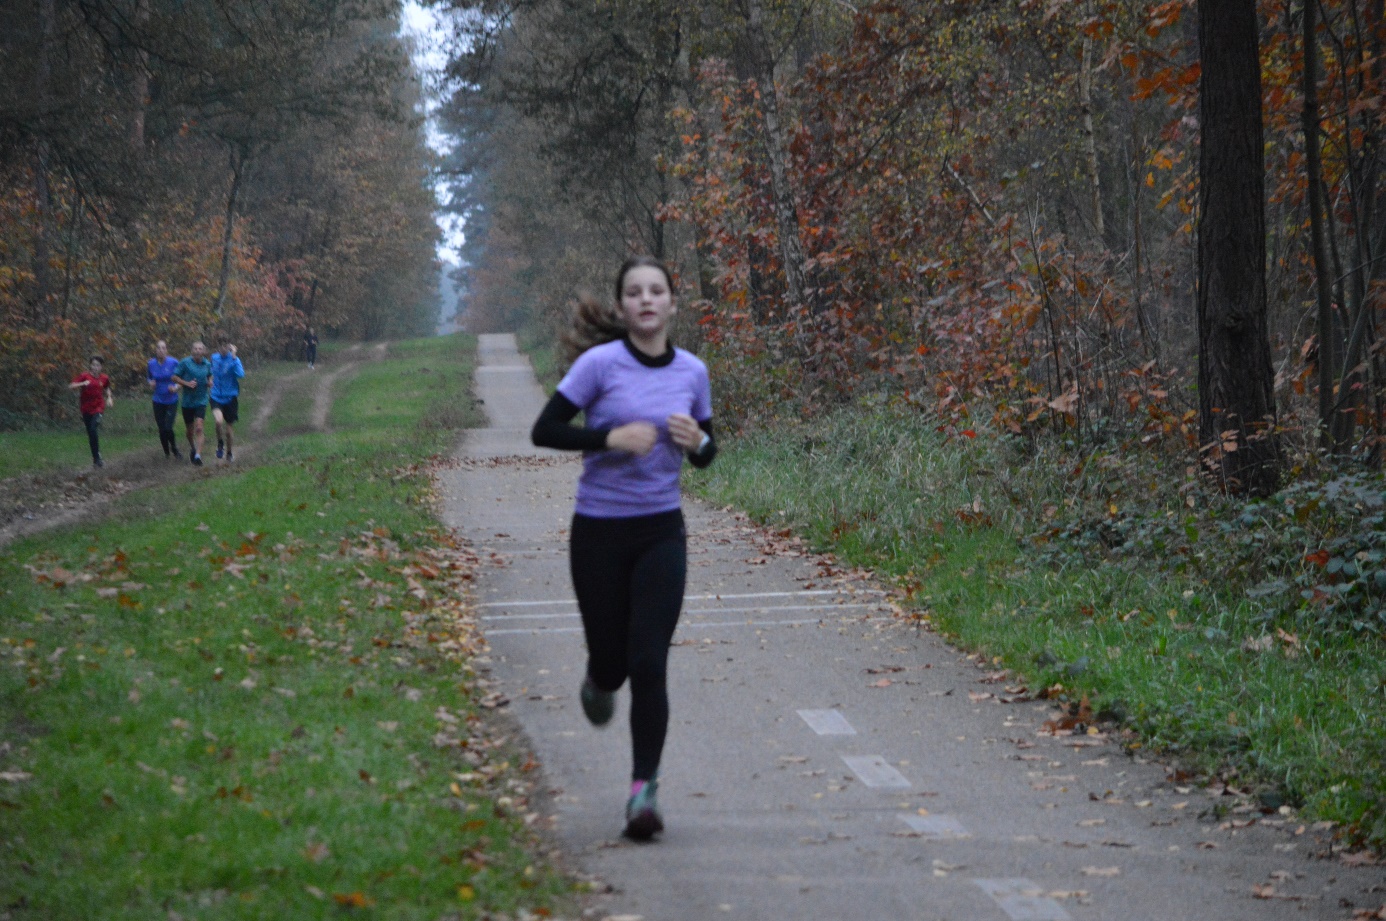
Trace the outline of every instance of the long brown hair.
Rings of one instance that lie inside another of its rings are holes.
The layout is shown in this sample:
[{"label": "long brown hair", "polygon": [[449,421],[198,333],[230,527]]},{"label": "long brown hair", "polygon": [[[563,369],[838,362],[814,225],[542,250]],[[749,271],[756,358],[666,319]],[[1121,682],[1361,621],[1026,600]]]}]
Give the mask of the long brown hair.
[{"label": "long brown hair", "polygon": [[653,257],[640,255],[629,258],[621,266],[616,276],[613,302],[603,303],[589,294],[581,296],[575,301],[569,327],[562,335],[561,340],[569,363],[594,346],[622,338],[627,331],[617,306],[620,302],[624,280],[628,272],[637,267],[654,267],[663,274],[672,293],[673,287],[671,274],[665,265]]}]

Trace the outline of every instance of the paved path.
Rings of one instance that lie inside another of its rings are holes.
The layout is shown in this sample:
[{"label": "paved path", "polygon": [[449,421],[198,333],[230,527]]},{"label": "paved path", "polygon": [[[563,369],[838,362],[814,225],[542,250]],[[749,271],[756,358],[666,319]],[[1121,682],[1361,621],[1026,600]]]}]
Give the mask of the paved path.
[{"label": "paved path", "polygon": [[612,727],[596,731],[584,721],[576,696],[585,657],[567,572],[566,537],[578,461],[529,446],[528,428],[545,398],[510,336],[482,336],[477,385],[492,427],[469,432],[443,485],[448,523],[501,561],[482,574],[477,590],[492,647],[492,668],[538,754],[553,794],[557,841],[579,868],[611,884],[612,892],[587,908],[590,916],[637,915],[649,921],[727,919],[921,919],[995,921],[1352,918],[1352,906],[1378,908],[1386,898],[1381,867],[1355,868],[1319,856],[1327,847],[1320,835],[1281,815],[1264,816],[1235,799],[1171,782],[1162,766],[1135,761],[1102,737],[1051,737],[1038,732],[1054,710],[1040,702],[1000,703],[1009,682],[893,613],[887,599],[864,583],[723,511],[689,501],[690,575],[685,611],[671,656],[671,730],[662,770],[661,799],[668,829],[656,844],[638,845],[619,839],[630,764],[625,693]]}]

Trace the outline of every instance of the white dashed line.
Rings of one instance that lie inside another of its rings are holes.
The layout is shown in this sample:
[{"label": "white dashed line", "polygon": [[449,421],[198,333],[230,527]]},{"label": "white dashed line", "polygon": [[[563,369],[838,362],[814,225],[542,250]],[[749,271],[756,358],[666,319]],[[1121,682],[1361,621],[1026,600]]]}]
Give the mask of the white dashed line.
[{"label": "white dashed line", "polygon": [[925,838],[936,839],[946,839],[967,838],[971,836],[959,820],[951,816],[934,814],[923,815],[903,813],[898,816],[911,830]]},{"label": "white dashed line", "polygon": [[[823,622],[819,619],[792,619],[790,620],[760,621],[703,622],[684,622],[679,625],[677,633],[684,630],[726,627],[758,627],[781,626],[816,625]],[[581,627],[552,627],[550,628],[530,628],[488,629],[483,632],[488,636],[523,634],[537,635],[548,634],[573,634],[583,632]]]},{"label": "white dashed line", "polygon": [[797,710],[798,715],[819,735],[855,735],[856,731],[840,711],[833,709],[824,710]]},{"label": "white dashed line", "polygon": [[[714,600],[740,600],[754,598],[822,596],[843,594],[835,590],[803,590],[732,594],[715,594],[685,595],[684,602]],[[532,606],[575,605],[575,598],[549,600],[498,601],[481,603],[475,606],[480,608],[499,607],[527,607]],[[852,594],[865,595],[882,595],[886,593],[882,590],[858,590]]]},{"label": "white dashed line", "polygon": [[1044,895],[1044,889],[1026,878],[1004,879],[974,879],[973,882],[989,895],[1013,921],[1071,921],[1071,917],[1057,901]]},{"label": "white dashed line", "polygon": [[871,788],[902,789],[909,788],[911,784],[896,768],[891,765],[880,755],[852,756],[842,755],[842,759],[866,786]]},{"label": "white dashed line", "polygon": [[[682,615],[689,616],[715,614],[754,613],[780,611],[827,611],[878,607],[875,602],[847,604],[766,606],[735,608],[708,608],[685,610]],[[577,612],[568,612],[537,614],[503,614],[483,615],[479,620],[486,621],[531,620],[573,618],[578,616]]]}]

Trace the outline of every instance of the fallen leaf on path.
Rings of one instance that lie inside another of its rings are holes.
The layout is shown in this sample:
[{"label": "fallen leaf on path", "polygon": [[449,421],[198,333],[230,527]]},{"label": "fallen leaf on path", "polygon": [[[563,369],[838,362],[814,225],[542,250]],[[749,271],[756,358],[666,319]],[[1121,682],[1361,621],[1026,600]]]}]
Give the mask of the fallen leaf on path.
[{"label": "fallen leaf on path", "polygon": [[1120,868],[1115,866],[1111,867],[1101,867],[1091,866],[1082,868],[1082,873],[1087,876],[1096,877],[1114,877],[1120,874]]},{"label": "fallen leaf on path", "polygon": [[867,687],[885,688],[892,685],[892,681],[887,678],[883,678],[875,682],[869,683]]},{"label": "fallen leaf on path", "polygon": [[1379,862],[1377,857],[1371,853],[1366,851],[1357,851],[1359,852],[1343,853],[1340,856],[1341,862],[1349,866],[1371,866],[1375,865]]},{"label": "fallen leaf on path", "polygon": [[969,692],[968,695],[970,700],[975,703],[991,699],[995,696],[988,692]]}]

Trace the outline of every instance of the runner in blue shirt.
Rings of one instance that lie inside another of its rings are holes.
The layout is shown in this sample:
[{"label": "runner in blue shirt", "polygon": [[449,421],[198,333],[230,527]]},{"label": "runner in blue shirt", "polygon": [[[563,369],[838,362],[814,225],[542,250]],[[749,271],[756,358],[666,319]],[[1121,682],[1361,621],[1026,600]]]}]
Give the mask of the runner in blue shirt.
[{"label": "runner in blue shirt", "polygon": [[237,349],[227,336],[221,336],[224,343],[221,351],[211,355],[212,377],[210,396],[210,405],[215,424],[217,439],[216,457],[230,463],[233,459],[233,426],[238,420],[238,400],[240,381],[244,376],[244,368],[237,354]]},{"label": "runner in blue shirt", "polygon": [[173,376],[179,364],[178,360],[169,355],[167,344],[163,339],[156,342],[155,357],[148,361],[147,380],[152,389],[152,406],[162,448],[166,457],[181,458],[174,431],[179,400],[177,384],[173,382]]}]

